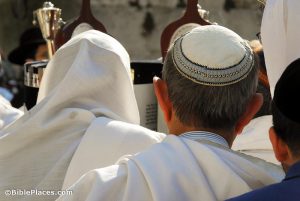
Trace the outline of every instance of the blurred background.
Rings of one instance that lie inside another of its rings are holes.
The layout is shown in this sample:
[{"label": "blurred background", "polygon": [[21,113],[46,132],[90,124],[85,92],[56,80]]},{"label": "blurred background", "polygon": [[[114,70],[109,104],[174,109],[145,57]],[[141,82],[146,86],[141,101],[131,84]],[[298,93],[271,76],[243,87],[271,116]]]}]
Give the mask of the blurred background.
[{"label": "blurred background", "polygon": [[[91,0],[92,11],[95,17],[104,24],[108,33],[114,37],[122,43],[128,51],[132,59],[155,59],[161,56],[160,49],[160,37],[163,30],[169,23],[179,18],[183,14],[186,4],[186,0]],[[208,19],[212,22],[225,26],[233,30],[248,40],[256,39],[256,34],[259,30],[262,15],[257,0],[198,0],[201,7],[209,12]],[[0,47],[4,55],[9,53],[12,49],[18,46],[20,36],[23,31],[32,26],[33,17],[32,12],[37,9],[42,7],[44,0],[0,0],[0,11],[1,15],[0,22]],[[51,2],[57,7],[62,9],[62,17],[65,22],[79,15],[82,0],[52,0]]]},{"label": "blurred background", "polygon": [[[18,108],[22,107],[24,102],[27,109],[29,109],[35,105],[42,73],[47,63],[45,63],[41,66],[36,67],[34,63],[23,67],[25,62],[41,61],[43,59],[47,59],[47,50],[46,45],[40,48],[41,42],[45,42],[41,35],[38,37],[39,30],[31,31],[24,35],[21,35],[33,26],[33,11],[43,7],[44,0],[0,0],[0,51],[2,59],[0,71],[0,95],[9,100],[14,107]],[[161,51],[160,40],[162,33],[166,26],[182,17],[186,9],[187,4],[187,0],[90,0],[91,7],[93,14],[104,26],[109,34],[117,39],[127,50],[132,60],[155,60],[161,57]],[[204,18],[209,21],[230,28],[249,41],[256,39],[256,34],[259,32],[262,13],[260,8],[261,4],[256,0],[198,0]],[[55,7],[62,10],[62,20],[66,22],[71,21],[79,16],[83,1],[89,2],[85,0],[51,0]],[[136,79],[140,77],[143,83],[151,83],[153,75],[160,71],[161,63],[157,62],[158,70],[154,70],[154,64],[151,63],[150,67],[146,68],[145,63],[132,65],[134,69],[134,84],[138,84]],[[195,6],[197,0],[189,0],[190,4],[193,1]],[[153,101],[157,100],[153,94]],[[151,85],[148,90],[153,90]],[[147,82],[145,78],[150,78]],[[32,45],[29,46],[29,40]],[[149,72],[143,72],[148,69]]]}]

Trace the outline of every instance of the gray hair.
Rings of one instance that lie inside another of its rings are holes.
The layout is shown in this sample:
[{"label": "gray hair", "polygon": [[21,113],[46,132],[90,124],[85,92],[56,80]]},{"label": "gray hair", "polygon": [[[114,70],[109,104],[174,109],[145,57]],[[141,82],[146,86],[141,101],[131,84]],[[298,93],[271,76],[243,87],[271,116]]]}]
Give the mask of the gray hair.
[{"label": "gray hair", "polygon": [[247,105],[255,93],[257,88],[258,78],[258,68],[257,59],[255,58],[254,66],[248,76],[237,83],[225,86],[207,86],[195,83],[181,75],[176,68],[172,58],[173,46],[168,52],[164,64],[162,74],[163,80],[165,80],[168,88],[168,94],[173,106],[176,115],[183,124],[190,126],[206,128],[217,130],[231,131],[245,111]]}]

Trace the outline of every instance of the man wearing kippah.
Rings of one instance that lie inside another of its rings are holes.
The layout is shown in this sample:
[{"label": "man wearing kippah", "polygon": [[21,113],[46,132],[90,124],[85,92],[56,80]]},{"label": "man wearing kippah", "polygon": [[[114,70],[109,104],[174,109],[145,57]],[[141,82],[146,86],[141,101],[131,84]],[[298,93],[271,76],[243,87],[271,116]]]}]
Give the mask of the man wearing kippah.
[{"label": "man wearing kippah", "polygon": [[259,109],[262,103],[262,96],[255,93],[258,80],[258,73],[257,64],[252,50],[242,38],[229,29],[215,25],[197,27],[175,41],[173,46],[168,51],[163,69],[163,79],[154,78],[155,92],[170,133],[162,143],[158,143],[147,150],[132,156],[123,156],[116,165],[91,171],[79,179],[70,189],[74,193],[59,198],[60,201],[84,200],[131,201],[186,201],[202,200],[207,201],[224,200],[241,194],[279,181],[283,176],[281,169],[276,166],[265,161],[235,152],[230,149],[233,141],[238,133],[242,132],[243,128],[252,118]]},{"label": "man wearing kippah", "polygon": [[270,129],[269,134],[277,160],[281,162],[284,168],[287,173],[285,179],[280,183],[271,185],[267,187],[248,193],[236,198],[230,199],[232,201],[263,201],[267,200],[278,201],[298,201],[300,197],[300,192],[299,188],[300,182],[300,119],[299,115],[300,111],[299,103],[300,101],[299,95],[294,92],[300,89],[300,59],[298,59],[291,63],[284,72],[276,85],[272,105],[273,127]]}]

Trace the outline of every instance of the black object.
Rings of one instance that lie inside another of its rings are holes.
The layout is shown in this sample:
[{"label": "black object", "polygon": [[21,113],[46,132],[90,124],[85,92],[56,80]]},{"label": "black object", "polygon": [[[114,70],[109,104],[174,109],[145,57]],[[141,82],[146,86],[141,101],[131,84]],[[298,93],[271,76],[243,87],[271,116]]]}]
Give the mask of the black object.
[{"label": "black object", "polygon": [[19,46],[11,52],[10,53],[8,56],[8,60],[13,63],[18,64],[22,66],[25,63],[26,59],[30,58],[29,53],[30,55],[32,51],[36,51],[37,47],[41,44],[46,44],[45,40],[44,40],[41,32],[39,28],[31,28],[22,33],[21,38],[20,36]]},{"label": "black object", "polygon": [[299,108],[300,98],[298,92],[300,88],[300,58],[291,63],[284,71],[276,85],[273,100],[273,104],[280,113],[286,118],[290,120],[299,124],[300,124],[300,106]]},{"label": "black object", "polygon": [[48,63],[48,61],[44,60],[46,61],[41,61],[29,62],[25,64],[24,65],[24,100],[26,108],[29,110],[34,106],[36,105],[37,98],[40,84],[43,74],[44,71]]},{"label": "black object", "polygon": [[35,88],[26,86],[24,86],[24,102],[27,109],[28,110],[29,110],[36,105],[37,98],[38,94],[39,88]]},{"label": "black object", "polygon": [[291,152],[293,156],[299,156],[300,150],[300,115],[299,117],[300,109],[299,105],[300,99],[298,92],[300,88],[300,59],[297,59],[290,64],[285,70],[276,84],[272,105],[273,127],[275,131],[277,136],[286,144],[288,148]]},{"label": "black object", "polygon": [[153,77],[156,76],[161,77],[161,73],[163,65],[161,61],[157,60],[135,60],[131,62],[131,68],[133,71],[133,84],[145,84],[152,83],[153,81]]},{"label": "black object", "polygon": [[183,0],[179,0],[176,6],[178,7],[176,8],[185,8],[186,6],[186,2]]},{"label": "black object", "polygon": [[142,26],[143,28],[143,30],[142,35],[144,36],[148,36],[152,33],[155,28],[155,22],[153,16],[151,12],[147,11],[145,15],[145,18]]},{"label": "black object", "polygon": [[228,12],[232,11],[231,10],[236,8],[236,4],[235,4],[234,0],[225,0],[224,5],[225,6],[223,6],[225,11]]}]

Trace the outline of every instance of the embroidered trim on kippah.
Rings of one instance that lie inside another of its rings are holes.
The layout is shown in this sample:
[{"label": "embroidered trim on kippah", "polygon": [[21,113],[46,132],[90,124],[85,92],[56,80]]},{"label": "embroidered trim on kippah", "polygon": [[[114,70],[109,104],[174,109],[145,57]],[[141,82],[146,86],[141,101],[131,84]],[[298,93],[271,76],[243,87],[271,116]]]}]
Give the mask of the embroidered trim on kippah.
[{"label": "embroidered trim on kippah", "polygon": [[182,37],[175,41],[173,48],[172,58],[177,70],[185,77],[196,83],[211,86],[221,86],[230,85],[235,83],[247,77],[252,68],[254,64],[254,57],[250,48],[245,42],[241,42],[244,47],[246,51],[244,56],[241,61],[234,65],[222,68],[213,68],[192,62],[184,54],[182,48],[182,43],[183,37]]}]

